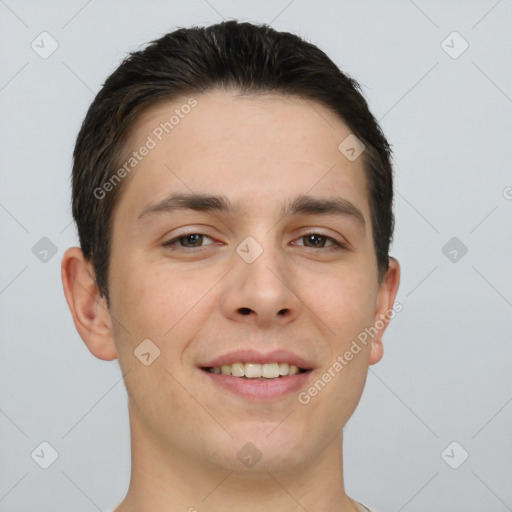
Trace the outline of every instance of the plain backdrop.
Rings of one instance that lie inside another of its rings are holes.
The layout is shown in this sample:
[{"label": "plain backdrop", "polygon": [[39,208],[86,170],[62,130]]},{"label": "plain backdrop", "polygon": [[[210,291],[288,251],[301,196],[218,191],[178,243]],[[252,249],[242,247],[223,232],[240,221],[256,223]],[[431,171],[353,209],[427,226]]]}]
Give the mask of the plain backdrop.
[{"label": "plain backdrop", "polygon": [[[330,1],[326,0],[238,1],[217,0],[165,1],[41,1],[0,0],[0,226],[1,246],[0,285],[0,512],[83,512],[113,508],[123,498],[129,483],[130,457],[127,398],[117,361],[95,360],[76,333],[62,290],[59,265],[64,250],[78,243],[70,209],[71,153],[85,112],[103,82],[127,53],[179,26],[204,25],[231,18],[272,25],[275,29],[295,32],[323,49],[343,70],[357,79],[394,150],[396,177],[396,234],[391,253],[402,263],[402,280],[397,299],[403,306],[384,336],[384,359],[370,370],[361,403],[345,428],[344,444],[346,492],[381,512],[483,511],[502,512],[512,509],[512,169],[511,165],[512,129],[512,3],[508,1]],[[57,457],[47,469],[40,466]]]}]

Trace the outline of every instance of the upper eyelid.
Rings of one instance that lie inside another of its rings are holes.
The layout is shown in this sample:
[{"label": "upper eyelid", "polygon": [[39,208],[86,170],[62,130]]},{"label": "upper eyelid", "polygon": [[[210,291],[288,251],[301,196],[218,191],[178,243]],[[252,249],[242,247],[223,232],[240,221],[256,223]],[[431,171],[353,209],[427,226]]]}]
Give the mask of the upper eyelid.
[{"label": "upper eyelid", "polygon": [[[336,239],[336,235],[326,233],[325,230],[332,232],[334,229],[330,228],[315,226],[302,226],[304,227],[294,229],[295,233],[296,232],[304,230],[307,231],[301,235],[296,236],[298,237],[303,236],[310,234],[318,234]],[[215,235],[211,235],[201,230],[205,228],[205,227],[209,228],[209,226],[200,226],[202,227],[188,229],[188,230],[174,236],[173,240],[174,239],[193,234],[197,234],[210,237],[215,239]]]}]

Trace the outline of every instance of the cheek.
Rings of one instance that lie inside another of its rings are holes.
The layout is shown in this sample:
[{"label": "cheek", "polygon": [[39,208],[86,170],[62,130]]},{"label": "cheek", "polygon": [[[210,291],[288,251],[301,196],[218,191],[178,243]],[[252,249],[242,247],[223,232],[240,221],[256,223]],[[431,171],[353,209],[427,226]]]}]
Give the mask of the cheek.
[{"label": "cheek", "polygon": [[[359,401],[366,382],[370,351],[370,344],[361,343],[357,338],[364,329],[372,325],[376,306],[377,288],[373,281],[374,276],[363,268],[352,267],[345,272],[333,275],[315,281],[316,308],[315,312],[329,328],[327,339],[329,340],[330,357],[318,378],[323,382],[316,383],[323,396],[318,402],[318,407],[329,407],[333,423],[344,425],[355,409]],[[312,295],[309,300],[314,300]]]},{"label": "cheek", "polygon": [[372,281],[373,276],[368,274],[364,269],[359,270],[351,267],[345,271],[337,273],[333,272],[323,275],[315,275],[314,279],[305,280],[301,295],[304,299],[305,304],[311,309],[318,318],[329,339],[337,339],[336,344],[342,346],[371,324],[376,308],[377,288]]},{"label": "cheek", "polygon": [[151,262],[124,262],[117,270],[117,276],[112,276],[113,306],[113,314],[130,334],[131,341],[129,345],[132,351],[136,344],[147,338],[151,339],[161,350],[164,357],[169,353],[169,360],[176,361],[176,352],[180,351],[187,340],[193,337],[195,331],[201,324],[203,317],[209,313],[207,306],[209,302],[206,297],[216,280],[216,276],[198,275],[189,271],[185,272],[172,268],[165,262]]}]

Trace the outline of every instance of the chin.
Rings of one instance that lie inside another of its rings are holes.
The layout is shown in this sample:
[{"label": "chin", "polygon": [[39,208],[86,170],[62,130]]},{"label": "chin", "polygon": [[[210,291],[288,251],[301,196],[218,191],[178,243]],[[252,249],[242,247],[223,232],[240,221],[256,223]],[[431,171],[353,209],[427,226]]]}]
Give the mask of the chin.
[{"label": "chin", "polygon": [[[211,455],[210,462],[219,469],[234,472],[249,479],[253,476],[267,473],[284,472],[300,469],[303,465],[305,468],[312,457],[308,453],[306,442],[310,436],[305,439],[293,438],[293,428],[284,428],[279,432],[280,427],[276,427],[276,423],[251,426],[245,425],[237,434],[232,430],[227,430],[233,433],[233,438],[226,443],[226,439],[221,443],[211,443],[219,448]],[[313,447],[308,451],[313,452]]]}]

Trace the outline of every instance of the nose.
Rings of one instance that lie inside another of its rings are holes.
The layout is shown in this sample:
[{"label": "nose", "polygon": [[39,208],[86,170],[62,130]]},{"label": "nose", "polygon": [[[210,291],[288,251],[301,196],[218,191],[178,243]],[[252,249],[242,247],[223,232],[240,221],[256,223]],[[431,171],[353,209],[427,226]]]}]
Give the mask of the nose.
[{"label": "nose", "polygon": [[228,276],[224,283],[224,290],[221,297],[221,308],[225,316],[232,320],[253,324],[259,327],[283,326],[293,321],[300,313],[302,304],[300,299],[293,290],[293,269],[287,264],[286,255],[282,254],[278,249],[266,247],[260,255],[253,261],[249,263],[237,254],[234,254],[235,266]]}]

